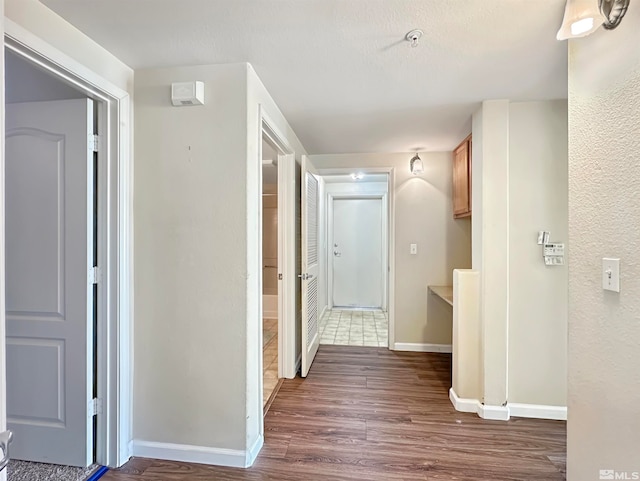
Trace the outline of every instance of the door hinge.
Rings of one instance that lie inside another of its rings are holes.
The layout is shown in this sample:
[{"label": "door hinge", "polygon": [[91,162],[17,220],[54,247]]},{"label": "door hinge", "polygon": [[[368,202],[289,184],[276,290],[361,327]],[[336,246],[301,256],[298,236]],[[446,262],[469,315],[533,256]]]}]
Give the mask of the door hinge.
[{"label": "door hinge", "polygon": [[102,403],[102,399],[100,398],[93,398],[89,403],[89,415],[91,416],[95,416],[102,413],[103,408]]},{"label": "door hinge", "polygon": [[90,134],[89,137],[89,147],[93,152],[97,152],[99,151],[100,143],[100,139],[99,135],[95,134]]},{"label": "door hinge", "polygon": [[101,272],[98,266],[94,266],[89,269],[89,283],[92,284],[99,284],[101,276]]}]

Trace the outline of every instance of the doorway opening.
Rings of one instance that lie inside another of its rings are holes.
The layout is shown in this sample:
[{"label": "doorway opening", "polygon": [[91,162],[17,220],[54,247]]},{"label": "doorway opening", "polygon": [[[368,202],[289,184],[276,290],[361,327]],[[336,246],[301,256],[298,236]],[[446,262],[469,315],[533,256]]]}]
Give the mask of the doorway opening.
[{"label": "doorway opening", "polygon": [[264,437],[264,416],[274,400],[282,380],[296,377],[296,311],[295,202],[295,153],[275,124],[260,104],[259,109],[260,128],[258,140],[258,154],[255,159],[259,166],[259,222],[257,226],[259,233],[259,252],[258,259],[261,272],[258,283],[261,314],[259,337],[261,351],[259,357],[257,379],[262,411],[259,433]]},{"label": "doorway opening", "polygon": [[55,465],[52,471],[30,471],[31,465],[21,466],[22,479],[56,479],[49,474],[74,466],[68,475],[76,480],[93,463],[116,468],[129,460],[130,426],[130,351],[132,212],[130,146],[130,96],[125,92],[41,40],[8,21],[4,37],[6,131],[4,135],[5,156],[0,162],[5,178],[2,215],[7,262],[0,270],[6,289],[6,334],[1,339],[8,355],[0,363],[7,376],[6,388],[0,385],[0,396],[6,409],[8,427],[14,432],[10,457]]},{"label": "doorway opening", "polygon": [[27,464],[23,461],[69,466],[70,474],[95,471],[97,423],[89,402],[97,397],[97,350],[98,286],[90,276],[98,262],[98,150],[93,139],[98,133],[97,103],[81,91],[40,69],[15,53],[5,48],[5,189],[7,409],[8,426],[15,433],[11,453],[14,460],[8,467],[8,479],[35,479],[48,469],[41,464]]},{"label": "doorway opening", "polygon": [[277,394],[281,379],[278,368],[279,324],[279,268],[278,183],[278,157],[281,153],[276,145],[263,135],[262,142],[262,280],[263,291],[262,296],[263,303],[262,322],[263,344],[263,407],[266,411]]},{"label": "doorway opening", "polygon": [[351,174],[324,175],[326,215],[326,248],[327,308],[320,320],[320,344],[377,347],[389,347],[388,303],[389,269],[389,175],[385,173],[374,173],[366,174],[359,172]]}]

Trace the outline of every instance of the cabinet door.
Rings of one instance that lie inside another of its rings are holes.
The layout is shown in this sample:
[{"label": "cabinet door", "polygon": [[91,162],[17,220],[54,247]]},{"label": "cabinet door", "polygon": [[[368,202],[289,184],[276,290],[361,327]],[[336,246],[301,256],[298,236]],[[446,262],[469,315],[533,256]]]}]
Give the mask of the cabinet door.
[{"label": "cabinet door", "polygon": [[460,217],[470,214],[469,179],[469,139],[465,139],[454,151],[453,166],[453,203],[454,217]]}]

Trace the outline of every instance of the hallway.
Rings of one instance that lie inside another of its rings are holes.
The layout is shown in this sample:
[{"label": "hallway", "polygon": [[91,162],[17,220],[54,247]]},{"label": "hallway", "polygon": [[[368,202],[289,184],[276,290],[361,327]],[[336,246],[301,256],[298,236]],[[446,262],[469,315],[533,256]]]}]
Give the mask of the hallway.
[{"label": "hallway", "polygon": [[104,481],[159,481],[207,479],[244,480],[357,480],[378,481],[441,480],[494,481],[507,480],[548,481],[565,479],[566,441],[565,422],[514,418],[507,422],[482,420],[477,415],[455,412],[449,401],[451,359],[449,354],[393,352],[388,349],[321,345],[308,377],[285,380],[265,419],[265,444],[253,467],[245,470],[136,458],[117,471],[110,471],[103,477]]},{"label": "hallway", "polygon": [[383,310],[365,309],[344,309],[334,308],[326,311],[320,321],[319,331],[321,336],[320,344],[376,347],[386,347],[388,343],[388,324],[387,315]]}]

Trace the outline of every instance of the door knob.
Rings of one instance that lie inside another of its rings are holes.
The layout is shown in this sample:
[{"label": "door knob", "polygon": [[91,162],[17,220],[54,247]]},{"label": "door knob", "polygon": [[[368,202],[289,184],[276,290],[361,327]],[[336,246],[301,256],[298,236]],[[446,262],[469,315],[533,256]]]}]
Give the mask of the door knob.
[{"label": "door knob", "polygon": [[11,442],[14,434],[10,431],[6,431],[1,433],[0,434],[0,448],[3,454],[2,460],[0,460],[0,472],[8,465],[10,459],[9,452],[9,445]]}]

